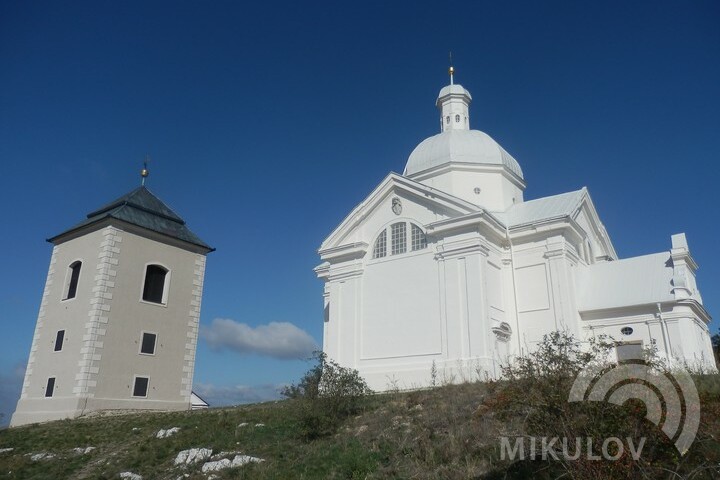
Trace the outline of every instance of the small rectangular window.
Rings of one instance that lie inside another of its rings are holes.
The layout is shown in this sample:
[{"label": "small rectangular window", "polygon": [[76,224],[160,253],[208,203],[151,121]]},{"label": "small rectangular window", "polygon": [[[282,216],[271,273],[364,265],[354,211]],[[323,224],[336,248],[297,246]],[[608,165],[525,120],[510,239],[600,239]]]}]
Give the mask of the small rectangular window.
[{"label": "small rectangular window", "polygon": [[48,377],[45,393],[45,397],[52,397],[54,392],[55,384],[55,377],[50,377],[49,379]]},{"label": "small rectangular window", "polygon": [[135,377],[133,389],[133,397],[147,397],[148,386],[149,382],[149,377]]},{"label": "small rectangular window", "polygon": [[153,355],[155,352],[156,339],[157,335],[152,333],[143,332],[142,337],[140,353],[143,354]]},{"label": "small rectangular window", "polygon": [[62,350],[64,339],[65,330],[59,330],[56,335],[54,350],[55,351],[57,352]]}]

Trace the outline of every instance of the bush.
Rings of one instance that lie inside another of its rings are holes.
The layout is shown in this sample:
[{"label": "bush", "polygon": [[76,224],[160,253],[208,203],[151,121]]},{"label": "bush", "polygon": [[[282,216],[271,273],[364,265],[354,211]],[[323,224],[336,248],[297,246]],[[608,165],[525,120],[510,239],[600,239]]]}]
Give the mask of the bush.
[{"label": "bush", "polygon": [[[588,348],[582,348],[581,343],[568,333],[555,332],[546,336],[533,352],[516,360],[503,368],[504,380],[495,384],[493,394],[485,400],[482,412],[490,412],[504,426],[501,435],[518,438],[566,438],[570,440],[570,453],[575,452],[575,439],[582,439],[582,454],[576,459],[559,458],[540,461],[539,457],[504,465],[503,470],[530,472],[536,478],[554,478],[558,476],[581,479],[588,478],[652,478],[672,472],[680,474],[693,474],[700,478],[714,474],[712,465],[717,454],[712,445],[712,429],[702,423],[695,442],[686,455],[681,457],[672,443],[657,426],[645,419],[646,408],[642,401],[631,399],[619,406],[606,402],[585,401],[568,402],[569,394],[575,379],[591,364],[597,376],[614,368],[613,354],[614,343],[604,338],[591,341]],[[586,439],[592,439],[592,453],[600,457],[602,441],[611,437],[623,439],[633,438],[636,446],[642,438],[646,439],[641,457],[635,462],[627,450],[617,461],[593,460],[585,456]],[[668,372],[666,365],[658,359],[656,350],[648,350],[645,359],[632,362],[642,362],[659,375]],[[700,393],[713,391],[715,377],[710,376],[700,384]],[[697,471],[685,470],[687,464],[699,465]]]},{"label": "bush", "polygon": [[347,417],[356,413],[362,408],[364,398],[372,392],[365,381],[359,374],[357,370],[342,367],[335,362],[328,359],[325,352],[314,352],[312,359],[317,363],[305,374],[297,385],[293,384],[283,389],[282,394],[287,397],[296,400],[299,405],[301,432],[306,439],[313,439],[334,433],[338,427]]}]

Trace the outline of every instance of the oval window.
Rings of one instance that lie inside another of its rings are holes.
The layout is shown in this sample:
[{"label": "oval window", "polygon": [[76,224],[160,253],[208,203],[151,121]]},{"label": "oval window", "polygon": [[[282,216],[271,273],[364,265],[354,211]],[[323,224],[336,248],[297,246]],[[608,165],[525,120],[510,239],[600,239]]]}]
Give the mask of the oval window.
[{"label": "oval window", "polygon": [[624,335],[630,335],[633,333],[633,329],[630,327],[624,327],[621,329],[621,333]]}]

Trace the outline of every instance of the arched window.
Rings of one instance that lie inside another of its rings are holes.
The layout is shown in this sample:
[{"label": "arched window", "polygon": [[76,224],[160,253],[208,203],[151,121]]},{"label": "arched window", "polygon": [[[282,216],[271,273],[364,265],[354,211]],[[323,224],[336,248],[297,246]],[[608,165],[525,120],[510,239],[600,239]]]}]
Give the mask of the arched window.
[{"label": "arched window", "polygon": [[398,254],[405,253],[407,248],[406,222],[400,222],[391,225],[391,254],[394,255]]},{"label": "arched window", "polygon": [[449,124],[450,122],[450,116],[446,116],[446,123]]},{"label": "arched window", "polygon": [[63,299],[71,299],[76,296],[78,283],[81,269],[82,263],[81,261],[76,261],[69,265],[66,280],[66,285],[65,294]]},{"label": "arched window", "polygon": [[[409,251],[415,251],[427,248],[427,242],[426,235],[419,226],[409,222],[397,222],[382,230],[377,237],[373,248],[372,259],[387,257],[388,253],[388,229],[390,237],[390,250],[389,255],[396,255],[405,253]],[[409,223],[411,233],[409,239],[407,233]]]},{"label": "arched window", "polygon": [[455,122],[458,123],[460,122],[460,117],[457,113],[455,116]]},{"label": "arched window", "polygon": [[386,256],[387,234],[386,230],[383,230],[377,238],[374,246],[373,253],[373,258],[381,258]]},{"label": "arched window", "polygon": [[412,251],[414,251],[426,248],[427,244],[426,236],[422,230],[417,226],[415,224],[411,224],[411,247]]},{"label": "arched window", "polygon": [[154,303],[165,304],[166,302],[166,282],[168,275],[168,270],[160,265],[151,264],[147,266],[146,271],[142,299],[145,301]]}]

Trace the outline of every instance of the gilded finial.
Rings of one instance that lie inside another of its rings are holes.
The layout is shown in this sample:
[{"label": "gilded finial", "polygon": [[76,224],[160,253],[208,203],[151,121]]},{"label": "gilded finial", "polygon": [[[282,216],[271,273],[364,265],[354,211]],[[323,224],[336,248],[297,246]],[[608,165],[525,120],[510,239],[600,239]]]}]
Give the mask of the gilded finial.
[{"label": "gilded finial", "polygon": [[141,173],[141,178],[142,178],[141,182],[141,186],[144,186],[146,178],[149,176],[149,169],[148,171],[147,165],[149,161],[149,156],[146,155],[146,157],[143,163],[143,168],[140,173]]},{"label": "gilded finial", "polygon": [[452,59],[452,53],[450,50],[449,55],[449,61],[450,65],[448,71],[450,78],[450,84],[453,85],[454,83],[454,77],[453,79],[454,73],[454,69]]}]

